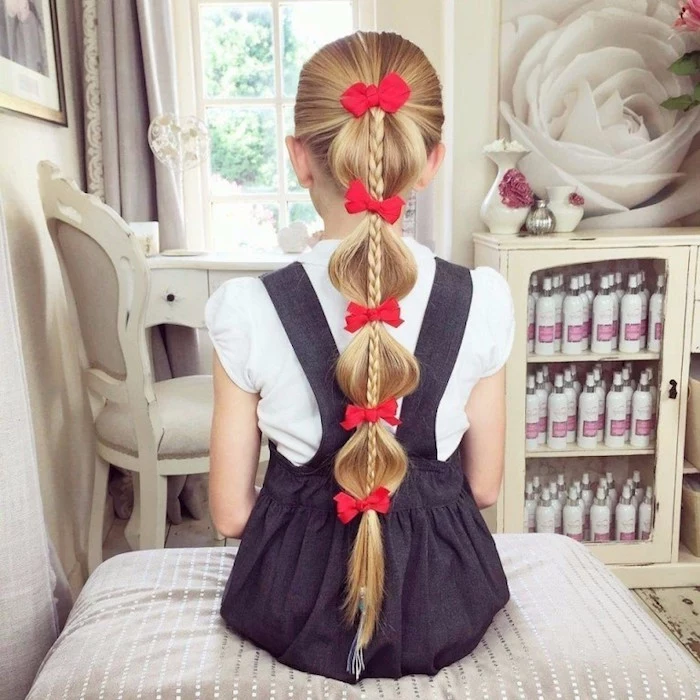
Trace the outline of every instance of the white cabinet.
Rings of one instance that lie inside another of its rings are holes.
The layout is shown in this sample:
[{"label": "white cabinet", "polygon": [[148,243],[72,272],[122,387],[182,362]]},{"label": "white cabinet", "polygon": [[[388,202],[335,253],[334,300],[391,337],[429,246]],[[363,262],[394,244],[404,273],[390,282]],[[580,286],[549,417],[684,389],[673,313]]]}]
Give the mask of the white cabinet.
[{"label": "white cabinet", "polygon": [[[513,294],[516,319],[516,341],[506,369],[507,403],[507,437],[504,482],[495,517],[497,532],[522,532],[525,482],[535,474],[545,478],[563,472],[569,481],[579,478],[585,470],[595,476],[612,470],[618,485],[639,469],[643,483],[654,486],[655,506],[653,533],[649,541],[615,542],[586,545],[631,586],[697,585],[700,581],[700,561],[679,550],[680,491],[683,471],[683,451],[690,351],[700,342],[695,304],[700,292],[696,277],[700,233],[687,229],[649,231],[589,232],[538,238],[475,234],[475,264],[496,268],[507,279]],[[530,276],[548,270],[561,272],[611,270],[634,266],[648,271],[648,277],[663,273],[667,279],[663,341],[660,354],[646,351],[628,355],[615,352],[604,356],[584,353],[580,355],[543,357],[527,353],[527,301]],[[559,366],[574,362],[585,370],[599,361],[605,369],[617,369],[627,360],[636,368],[652,367],[658,387],[657,439],[652,447],[638,450],[632,447],[583,450],[572,444],[571,449],[525,451],[525,390],[527,374],[540,365]]]}]

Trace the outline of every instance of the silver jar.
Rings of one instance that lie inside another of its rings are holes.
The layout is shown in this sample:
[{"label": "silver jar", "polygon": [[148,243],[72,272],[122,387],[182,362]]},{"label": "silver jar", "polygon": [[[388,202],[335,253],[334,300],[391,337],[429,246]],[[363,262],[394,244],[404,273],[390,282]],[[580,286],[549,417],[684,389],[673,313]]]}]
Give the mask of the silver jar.
[{"label": "silver jar", "polygon": [[532,235],[538,236],[550,234],[555,231],[556,223],[555,217],[544,200],[537,200],[527,217],[525,223],[526,230]]}]

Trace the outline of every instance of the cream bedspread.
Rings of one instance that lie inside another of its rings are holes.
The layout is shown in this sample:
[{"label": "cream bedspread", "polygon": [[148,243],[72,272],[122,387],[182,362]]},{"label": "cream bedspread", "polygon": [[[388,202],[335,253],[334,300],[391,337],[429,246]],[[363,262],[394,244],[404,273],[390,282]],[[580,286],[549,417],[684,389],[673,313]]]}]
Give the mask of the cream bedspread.
[{"label": "cream bedspread", "polygon": [[107,561],[92,575],[76,604],[64,631],[46,658],[28,698],[35,700],[58,698],[152,699],[163,700],[268,698],[275,700],[305,698],[380,699],[436,699],[551,700],[562,698],[693,700],[700,698],[700,667],[687,652],[664,635],[628,590],[579,544],[557,535],[499,535],[496,540],[513,595],[473,654],[433,677],[411,676],[396,680],[370,679],[353,686],[291,670],[224,628],[219,615],[220,599],[236,552],[229,548],[186,549],[129,553]]}]

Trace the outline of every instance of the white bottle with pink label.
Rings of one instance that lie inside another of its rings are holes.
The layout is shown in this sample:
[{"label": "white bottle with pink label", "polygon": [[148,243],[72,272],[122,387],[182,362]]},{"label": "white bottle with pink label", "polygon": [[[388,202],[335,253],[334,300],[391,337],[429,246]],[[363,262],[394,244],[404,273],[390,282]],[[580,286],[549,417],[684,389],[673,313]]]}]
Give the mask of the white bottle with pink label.
[{"label": "white bottle with pink label", "polygon": [[593,302],[591,352],[598,354],[608,354],[613,352],[613,339],[615,330],[614,321],[614,309],[616,301],[610,292],[608,278],[607,276],[602,276],[600,284],[600,289]]},{"label": "white bottle with pink label", "polygon": [[597,440],[600,445],[604,440],[605,424],[605,418],[606,396],[605,386],[602,377],[601,369],[596,367],[593,372],[596,388],[596,395],[598,398],[598,409],[599,413],[598,424],[598,433]]},{"label": "white bottle with pink label", "polygon": [[543,487],[539,501],[536,508],[536,533],[555,533],[555,513],[550,496],[549,488]]},{"label": "white bottle with pink label", "polygon": [[642,318],[642,299],[639,293],[636,274],[630,274],[628,288],[622,299],[620,309],[620,323],[619,348],[620,352],[629,353],[635,353],[639,352],[641,348]]},{"label": "white bottle with pink label", "polygon": [[535,393],[538,399],[539,407],[539,425],[538,444],[543,446],[546,442],[547,426],[547,406],[549,393],[545,387],[543,370],[539,369],[536,373]]},{"label": "white bottle with pink label", "polygon": [[532,533],[536,532],[536,521],[537,499],[532,483],[528,482],[526,485],[525,499],[524,512],[523,531],[526,532]]},{"label": "white bottle with pink label", "polygon": [[573,382],[570,369],[566,368],[564,371],[564,390],[567,400],[567,443],[572,444],[576,442],[578,398],[575,390],[573,386]]},{"label": "white bottle with pink label", "polygon": [[569,292],[563,302],[563,320],[562,353],[566,355],[574,355],[581,354],[585,348],[583,343],[586,332],[586,328],[584,328],[584,301],[579,292],[579,286],[577,277],[572,277],[570,281]]},{"label": "white bottle with pink label", "polygon": [[590,347],[591,312],[592,312],[590,299],[585,287],[584,274],[578,275],[579,293],[582,302],[583,314],[583,328],[582,349],[586,352]]},{"label": "white bottle with pink label", "polygon": [[557,353],[561,352],[562,348],[563,324],[563,303],[566,294],[564,284],[564,275],[558,274],[553,277],[553,295],[555,306],[555,325],[554,352]]},{"label": "white bottle with pink label", "polygon": [[577,541],[583,541],[583,530],[584,528],[582,508],[578,501],[578,492],[575,486],[571,486],[569,490],[567,502],[563,509],[563,534]]},{"label": "white bottle with pink label", "polygon": [[649,387],[648,376],[646,372],[642,372],[638,389],[634,392],[632,402],[631,430],[630,443],[633,447],[644,448],[649,447],[651,441],[652,425],[652,397]]},{"label": "white bottle with pink label", "polygon": [[626,400],[621,372],[614,372],[613,386],[607,396],[606,403],[605,434],[604,442],[607,447],[624,447],[625,443],[625,435],[627,422],[626,405]]},{"label": "white bottle with pink label", "polygon": [[539,355],[553,355],[555,351],[555,337],[556,315],[555,299],[552,290],[552,281],[551,277],[545,277],[543,283],[543,291],[536,303],[535,318],[535,353]]},{"label": "white bottle with pink label", "polygon": [[531,278],[529,287],[527,304],[528,322],[528,352],[533,354],[535,347],[535,311],[537,299],[539,294],[535,295],[535,286],[537,282],[537,278],[534,274]]},{"label": "white bottle with pink label", "polygon": [[581,490],[581,499],[583,503],[584,525],[584,538],[589,541],[590,538],[590,512],[594,499],[594,493],[591,487],[589,474],[587,472],[582,475]]},{"label": "white bottle with pink label", "polygon": [[623,387],[623,392],[625,396],[626,406],[626,420],[625,441],[629,442],[630,439],[632,412],[632,400],[634,392],[634,388],[632,384],[631,375],[631,370],[627,367],[623,367],[622,371]]},{"label": "white bottle with pink label", "polygon": [[536,393],[535,378],[532,374],[527,377],[526,402],[526,449],[531,450],[536,450],[539,444],[540,422],[540,399]]},{"label": "white bottle with pink label", "polygon": [[578,446],[584,449],[595,449],[598,444],[599,418],[599,397],[596,392],[595,380],[593,373],[588,373],[586,379],[586,387],[579,397],[578,428],[577,442]]},{"label": "white bottle with pink label", "polygon": [[619,322],[620,300],[615,291],[615,275],[612,273],[608,273],[608,280],[609,290],[613,306],[613,326],[612,349],[614,351],[618,349],[619,333]]},{"label": "white bottle with pink label", "polygon": [[590,514],[591,542],[610,542],[610,509],[606,499],[606,492],[604,487],[599,486],[596,493],[596,496],[591,507]]},{"label": "white bottle with pink label", "polygon": [[662,274],[658,277],[656,290],[649,300],[649,324],[647,346],[648,350],[655,352],[659,352],[661,348],[661,343],[663,335],[663,315],[665,284],[665,276]]},{"label": "white bottle with pink label", "polygon": [[629,488],[626,484],[623,488],[622,495],[616,507],[615,526],[615,539],[618,541],[633,541],[636,537],[636,510],[631,498],[631,493]]},{"label": "white bottle with pink label", "polygon": [[568,403],[566,394],[564,392],[564,379],[562,374],[557,374],[555,377],[554,391],[550,394],[548,401],[548,418],[547,445],[552,449],[566,449],[567,445],[568,421]]},{"label": "white bottle with pink label", "polygon": [[653,491],[651,486],[647,486],[645,497],[639,507],[638,520],[638,539],[642,540],[646,540],[650,539],[652,527],[653,509]]}]

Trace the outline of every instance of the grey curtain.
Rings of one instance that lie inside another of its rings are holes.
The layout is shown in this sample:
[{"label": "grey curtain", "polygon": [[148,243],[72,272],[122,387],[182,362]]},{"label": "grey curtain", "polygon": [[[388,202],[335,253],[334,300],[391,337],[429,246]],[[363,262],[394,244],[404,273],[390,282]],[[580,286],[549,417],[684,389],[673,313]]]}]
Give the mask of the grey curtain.
[{"label": "grey curtain", "polygon": [[[176,174],[153,157],[147,142],[148,127],[152,119],[161,114],[178,112],[178,102],[171,0],[82,0],[85,131],[85,148],[88,191],[97,195],[129,221],[159,221],[160,249],[187,248],[180,190]],[[161,380],[198,373],[197,332],[178,326],[163,326],[153,330],[152,338],[155,378]],[[171,477],[169,483],[169,516],[174,522],[179,522],[179,506],[175,496],[182,493],[186,477]],[[197,498],[196,478],[191,480],[184,493],[189,509],[199,516],[203,507]]]},{"label": "grey curtain", "polygon": [[41,662],[58,635],[72,604],[71,594],[60,563],[52,550],[44,520],[32,421],[9,255],[8,238],[0,201],[0,393],[2,397],[0,404],[0,651],[0,698],[23,698],[27,693]]}]

